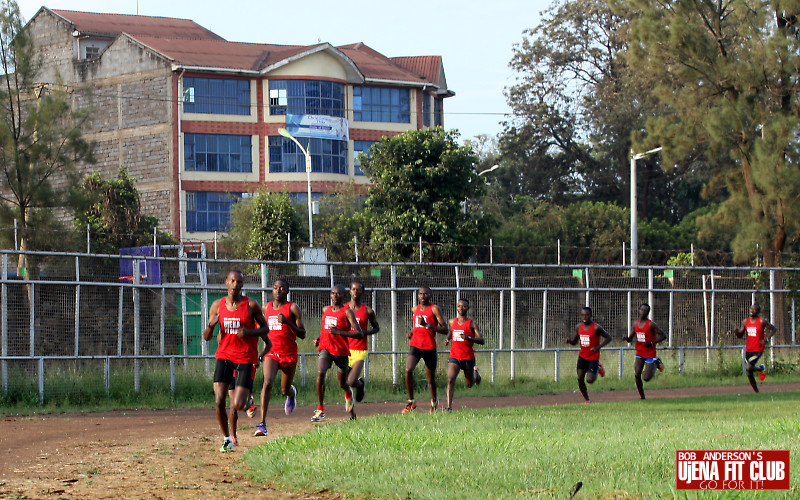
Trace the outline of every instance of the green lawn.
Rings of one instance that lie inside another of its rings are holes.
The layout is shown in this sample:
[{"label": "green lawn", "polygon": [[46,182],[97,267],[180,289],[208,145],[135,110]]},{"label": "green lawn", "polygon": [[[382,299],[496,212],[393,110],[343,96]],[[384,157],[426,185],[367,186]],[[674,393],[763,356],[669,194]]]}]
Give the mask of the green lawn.
[{"label": "green lawn", "polygon": [[[328,425],[303,435],[269,441],[247,453],[246,463],[254,479],[293,491],[329,491],[353,498],[485,498],[540,497],[567,498],[572,487],[580,480],[584,485],[575,498],[704,498],[797,498],[800,494],[798,471],[800,453],[799,392],[776,394],[752,394],[698,398],[665,399],[586,405],[494,409],[448,413],[380,416]],[[675,491],[675,451],[679,449],[790,449],[792,491],[687,493]]]}]

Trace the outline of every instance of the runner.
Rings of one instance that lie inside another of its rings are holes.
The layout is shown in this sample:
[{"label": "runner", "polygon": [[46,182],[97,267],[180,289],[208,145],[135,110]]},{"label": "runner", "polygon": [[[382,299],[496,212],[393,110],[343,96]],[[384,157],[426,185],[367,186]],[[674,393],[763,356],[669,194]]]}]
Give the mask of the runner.
[{"label": "runner", "polygon": [[643,387],[643,381],[650,381],[657,370],[663,372],[664,366],[656,351],[656,344],[666,339],[666,334],[652,321],[648,319],[651,309],[649,305],[645,303],[639,307],[639,318],[633,325],[631,334],[623,337],[626,342],[630,342],[636,339],[636,352],[634,369],[636,387],[641,399],[645,399]]},{"label": "runner", "polygon": [[278,371],[281,370],[281,394],[286,397],[285,412],[288,416],[294,409],[296,404],[296,389],[292,384],[298,360],[298,351],[296,338],[304,339],[306,335],[301,311],[297,305],[286,300],[290,289],[288,282],[284,279],[278,279],[273,284],[272,292],[273,300],[267,303],[262,309],[269,325],[269,337],[272,342],[272,350],[261,356],[263,364],[264,378],[260,399],[260,422],[256,424],[255,436],[264,436],[268,434],[265,421],[274,381]]},{"label": "runner", "polygon": [[[747,334],[744,359],[747,376],[753,390],[757,393],[759,392],[758,386],[754,376],[754,372],[758,371],[760,381],[764,381],[766,377],[766,366],[763,364],[756,366],[755,363],[761,358],[766,344],[776,332],[776,328],[771,324],[760,316],[761,307],[757,302],[750,306],[749,317],[744,320],[740,328],[732,329],[738,338],[740,338]],[[769,334],[764,333],[768,328]]]},{"label": "runner", "polygon": [[406,387],[409,399],[401,414],[407,414],[413,412],[416,408],[414,397],[414,377],[413,372],[420,360],[425,362],[426,375],[431,395],[431,404],[430,411],[434,412],[438,407],[437,389],[436,385],[435,374],[437,363],[437,347],[435,333],[447,334],[448,330],[439,307],[431,302],[431,290],[427,287],[421,287],[418,291],[418,305],[412,309],[412,331],[407,334],[410,347],[406,362],[405,375]]},{"label": "runner", "polygon": [[[374,310],[368,306],[361,303],[364,292],[364,284],[354,279],[350,286],[350,301],[345,306],[353,311],[364,336],[360,337],[357,331],[341,332],[337,330],[337,334],[347,337],[350,354],[348,360],[350,371],[347,378],[347,385],[355,389],[355,402],[361,402],[365,394],[365,381],[361,374],[368,355],[368,347],[367,336],[377,334],[380,329]],[[367,330],[368,324],[373,327]]]},{"label": "runner", "polygon": [[271,343],[267,334],[268,330],[267,323],[257,302],[242,295],[244,277],[240,270],[231,270],[226,277],[227,297],[215,300],[210,309],[210,319],[203,333],[204,340],[209,341],[217,324],[221,325],[222,336],[215,354],[216,364],[214,379],[215,407],[217,419],[224,437],[224,441],[220,451],[229,452],[233,450],[233,442],[229,428],[229,420],[225,410],[229,387],[232,382],[234,388],[231,400],[231,411],[244,410],[252,390],[253,381],[252,376],[253,365],[258,359],[258,337],[264,338],[266,352],[270,350]]},{"label": "runner", "polygon": [[311,422],[322,422],[325,418],[324,406],[325,384],[325,375],[334,363],[337,367],[339,386],[344,390],[346,409],[352,419],[356,418],[352,391],[347,384],[347,376],[349,371],[348,358],[350,354],[347,336],[343,335],[352,330],[356,332],[356,338],[363,338],[364,334],[352,310],[346,307],[343,303],[345,288],[340,285],[335,285],[330,292],[331,305],[324,308],[321,324],[320,336],[314,340],[314,345],[319,348],[318,371],[316,385],[318,401],[318,406],[311,418]]},{"label": "runner", "polygon": [[[582,309],[582,322],[576,326],[575,335],[566,339],[567,344],[576,345],[579,341],[581,347],[578,358],[577,367],[577,374],[579,389],[587,404],[591,403],[585,382],[591,384],[596,380],[598,372],[601,377],[605,375],[605,371],[599,360],[600,354],[600,349],[612,340],[611,336],[598,324],[592,320],[592,309],[587,306]],[[599,337],[603,337],[604,341],[600,342]]]},{"label": "runner", "polygon": [[446,411],[451,412],[455,381],[460,371],[463,370],[466,385],[469,389],[475,384],[480,384],[481,378],[478,369],[475,365],[475,354],[473,348],[474,343],[483,345],[485,341],[476,323],[467,317],[470,306],[468,299],[460,299],[457,304],[458,317],[449,321],[450,334],[445,342],[445,346],[453,339],[448,362],[447,406]]}]

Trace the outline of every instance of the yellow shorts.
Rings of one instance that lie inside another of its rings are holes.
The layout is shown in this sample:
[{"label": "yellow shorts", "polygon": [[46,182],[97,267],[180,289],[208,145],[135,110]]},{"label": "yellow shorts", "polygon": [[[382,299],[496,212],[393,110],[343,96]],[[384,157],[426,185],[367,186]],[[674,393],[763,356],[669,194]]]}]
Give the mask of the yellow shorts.
[{"label": "yellow shorts", "polygon": [[351,350],[349,358],[349,366],[352,367],[356,361],[365,361],[368,356],[368,350]]}]

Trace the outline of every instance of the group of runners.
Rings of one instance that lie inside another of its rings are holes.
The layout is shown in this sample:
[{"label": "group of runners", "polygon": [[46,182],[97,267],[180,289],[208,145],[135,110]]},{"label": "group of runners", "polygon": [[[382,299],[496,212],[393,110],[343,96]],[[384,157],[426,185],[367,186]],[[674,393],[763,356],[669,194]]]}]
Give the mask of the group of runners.
[{"label": "group of runners", "polygon": [[[254,436],[268,435],[265,421],[275,378],[281,372],[281,393],[285,398],[284,411],[288,415],[295,409],[297,392],[293,382],[298,361],[297,338],[307,338],[300,307],[288,300],[289,284],[285,279],[277,279],[272,286],[272,300],[262,306],[242,294],[244,276],[239,270],[231,270],[226,277],[227,296],[212,303],[203,338],[210,342],[216,326],[220,325],[214,377],[215,411],[224,439],[220,452],[230,452],[237,444],[238,411],[245,411],[250,418],[260,413]],[[467,299],[457,300],[457,318],[445,321],[439,307],[433,303],[430,288],[421,286],[417,293],[417,304],[412,310],[412,330],[408,332],[409,348],[405,368],[405,382],[408,399],[401,413],[408,414],[416,411],[414,369],[423,361],[430,394],[430,413],[439,409],[436,378],[438,356],[436,334],[444,335],[444,345],[450,345],[447,373],[446,411],[452,411],[455,382],[462,371],[468,388],[481,383],[481,376],[475,364],[474,344],[484,344],[484,339],[476,322],[468,317],[470,305]],[[375,311],[363,303],[364,284],[354,279],[349,288],[350,300],[345,303],[345,287],[336,284],[330,291],[330,305],[323,308],[320,334],[313,342],[319,353],[316,389],[318,404],[311,418],[312,423],[326,419],[324,403],[326,374],[335,364],[339,386],[344,392],[345,408],[352,420],[356,418],[355,403],[364,400],[366,382],[361,375],[367,356],[367,337],[380,331]],[[599,351],[612,340],[611,334],[593,320],[591,307],[583,307],[580,322],[566,342],[572,345],[580,344],[577,367],[578,386],[586,403],[591,403],[586,385],[605,375]],[[639,308],[639,317],[623,340],[637,343],[634,370],[637,390],[641,399],[645,399],[643,381],[650,381],[656,372],[665,368],[656,351],[656,345],[667,337],[649,317],[650,305],[642,304]],[[753,389],[758,392],[754,374],[764,381],[766,366],[756,364],[775,328],[760,316],[760,305],[752,304],[748,318],[733,332],[740,338],[747,335],[745,360],[747,375]],[[263,366],[264,377],[258,410],[253,395],[255,375],[259,365]],[[258,348],[259,338],[265,343],[260,355]],[[226,399],[230,399],[229,414],[226,410]]]}]

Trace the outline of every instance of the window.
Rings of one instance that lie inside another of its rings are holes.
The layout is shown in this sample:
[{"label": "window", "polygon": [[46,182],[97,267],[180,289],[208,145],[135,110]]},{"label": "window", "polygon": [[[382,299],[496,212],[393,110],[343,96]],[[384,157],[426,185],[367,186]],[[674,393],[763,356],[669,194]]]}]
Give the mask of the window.
[{"label": "window", "polygon": [[430,97],[424,90],[421,94],[422,102],[423,124],[424,127],[430,127],[431,123],[430,110]]},{"label": "window", "polygon": [[353,99],[354,121],[392,122],[397,123],[410,123],[409,89],[370,87],[353,87]]},{"label": "window", "polygon": [[443,99],[434,98],[434,126],[443,126]]},{"label": "window", "polygon": [[[298,138],[304,147],[308,147],[312,158],[312,172],[347,174],[347,141],[314,138],[310,139]],[[289,172],[305,172],[305,158],[303,154],[293,141],[281,136],[270,136],[268,140],[269,148],[269,169],[270,173]]]},{"label": "window", "polygon": [[85,57],[86,59],[95,58],[99,56],[99,51],[100,51],[99,47],[87,46],[85,49]]},{"label": "window", "polygon": [[355,175],[366,175],[360,168],[361,162],[360,164],[359,154],[363,153],[369,158],[371,157],[369,152],[369,148],[376,142],[374,141],[354,140],[354,171]]},{"label": "window", "polygon": [[319,80],[269,80],[269,102],[271,115],[281,115],[292,114],[303,115],[307,114],[324,115],[340,117],[344,117],[344,84],[336,82]]},{"label": "window", "polygon": [[184,133],[184,167],[186,171],[227,172],[252,172],[252,158],[251,135],[232,135],[210,134]]},{"label": "window", "polygon": [[241,199],[241,193],[207,192],[186,191],[186,223],[187,231],[194,232],[227,231],[229,227],[230,215],[233,205]]},{"label": "window", "polygon": [[250,115],[250,80],[191,77],[183,77],[183,84],[183,109],[185,113],[199,113],[241,115]]}]

